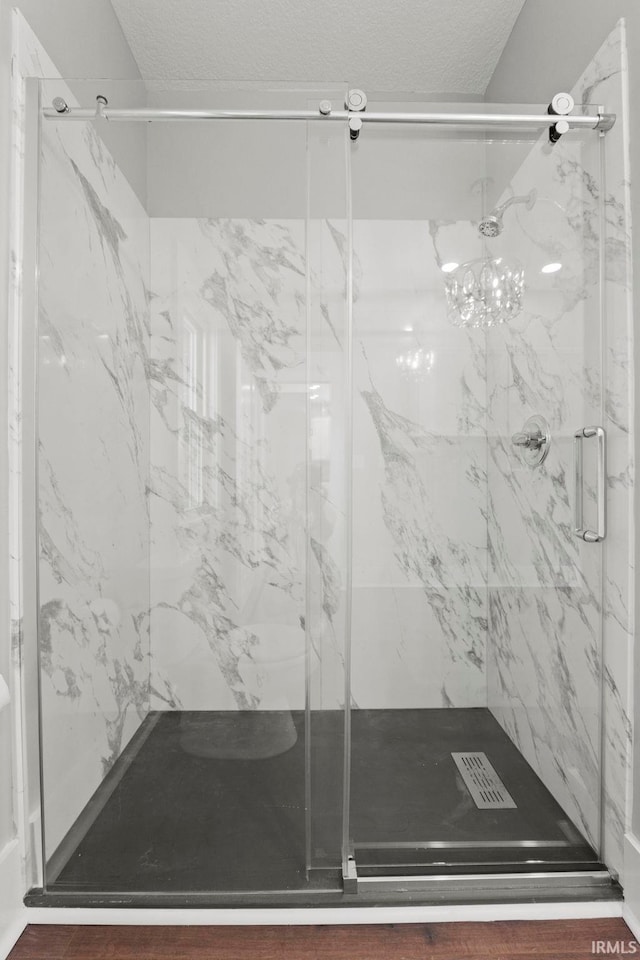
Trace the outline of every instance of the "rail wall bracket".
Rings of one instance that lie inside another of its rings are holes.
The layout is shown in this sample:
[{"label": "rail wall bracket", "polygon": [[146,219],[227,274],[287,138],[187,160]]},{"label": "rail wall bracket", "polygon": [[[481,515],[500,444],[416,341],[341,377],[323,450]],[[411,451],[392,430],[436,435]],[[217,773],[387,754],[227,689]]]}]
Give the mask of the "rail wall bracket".
[{"label": "rail wall bracket", "polygon": [[345,101],[345,105],[350,114],[354,114],[354,116],[350,116],[349,123],[350,139],[355,142],[359,137],[362,127],[362,119],[356,115],[366,110],[367,102],[367,96],[361,89],[356,88],[349,90]]},{"label": "rail wall bracket", "polygon": [[569,120],[563,119],[573,111],[575,104],[573,97],[568,93],[561,92],[555,95],[548,107],[547,112],[552,116],[557,116],[559,119],[549,127],[549,140],[551,144],[556,143],[561,137],[569,131],[570,127]]}]

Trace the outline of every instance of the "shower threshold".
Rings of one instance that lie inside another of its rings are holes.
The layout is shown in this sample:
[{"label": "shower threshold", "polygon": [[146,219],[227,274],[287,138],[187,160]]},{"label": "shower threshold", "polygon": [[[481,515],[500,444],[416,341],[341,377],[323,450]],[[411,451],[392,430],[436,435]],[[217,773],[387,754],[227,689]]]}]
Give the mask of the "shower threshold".
[{"label": "shower threshold", "polygon": [[[320,818],[316,804],[311,848],[316,867],[306,870],[305,713],[292,713],[297,736],[293,745],[272,756],[231,758],[197,749],[202,731],[223,729],[229,718],[219,711],[151,713],[48,862],[45,889],[33,888],[24,900],[28,907],[307,907],[618,900],[622,890],[486,708],[448,709],[352,711],[351,817],[352,859],[344,873],[340,865],[342,756],[339,748],[343,720],[339,711],[314,711],[311,721],[311,743],[316,759],[311,782],[336,787],[326,792]],[[511,806],[479,807],[452,756],[484,753],[488,765],[480,769],[500,779]],[[246,721],[255,727],[255,713]]]}]

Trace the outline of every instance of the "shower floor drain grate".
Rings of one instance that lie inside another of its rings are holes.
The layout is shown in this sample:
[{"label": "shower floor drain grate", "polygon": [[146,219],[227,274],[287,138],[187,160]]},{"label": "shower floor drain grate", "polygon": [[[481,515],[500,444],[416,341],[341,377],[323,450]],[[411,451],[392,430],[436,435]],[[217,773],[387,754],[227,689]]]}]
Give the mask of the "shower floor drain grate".
[{"label": "shower floor drain grate", "polygon": [[484,752],[455,752],[451,755],[478,809],[512,809],[518,807],[506,789]]}]

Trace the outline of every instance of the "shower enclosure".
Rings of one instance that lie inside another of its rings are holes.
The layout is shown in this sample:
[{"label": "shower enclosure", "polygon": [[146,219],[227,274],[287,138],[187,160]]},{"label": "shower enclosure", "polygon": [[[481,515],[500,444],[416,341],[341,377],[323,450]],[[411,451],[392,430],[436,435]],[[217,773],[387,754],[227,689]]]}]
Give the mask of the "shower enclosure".
[{"label": "shower enclosure", "polygon": [[[572,113],[572,129],[552,146],[545,106],[436,105],[408,97],[370,98],[365,112],[344,110],[350,87],[202,83],[155,91],[112,82],[49,80],[39,83],[37,276],[38,628],[43,887],[29,895],[33,903],[365,903],[520,897],[615,897],[615,854],[606,833],[603,621],[607,346],[605,143],[612,120],[586,100]],[[494,211],[498,228],[488,237],[477,225]],[[147,192],[131,187],[142,156]]]}]

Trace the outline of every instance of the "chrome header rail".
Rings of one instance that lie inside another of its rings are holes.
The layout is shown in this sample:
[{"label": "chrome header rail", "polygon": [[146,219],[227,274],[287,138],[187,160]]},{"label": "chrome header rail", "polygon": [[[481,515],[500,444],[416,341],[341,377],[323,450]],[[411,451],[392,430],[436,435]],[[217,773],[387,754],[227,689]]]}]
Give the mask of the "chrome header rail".
[{"label": "chrome header rail", "polygon": [[[100,100],[98,109],[68,107],[62,98],[57,98],[57,107],[43,107],[43,114],[46,119],[67,122],[100,119],[110,122],[140,122],[234,120],[316,121],[324,123],[347,122],[356,117],[364,124],[419,124],[439,126],[500,127],[540,128],[549,127],[549,113],[531,114],[428,112],[357,112],[343,110],[327,112],[327,101],[321,101],[322,109],[292,110],[174,109],[139,108],[113,108],[104,104],[104,97]],[[604,131],[611,129],[617,119],[614,114],[597,112],[591,115],[572,115],[561,118],[569,124],[569,129],[589,129]]]}]

